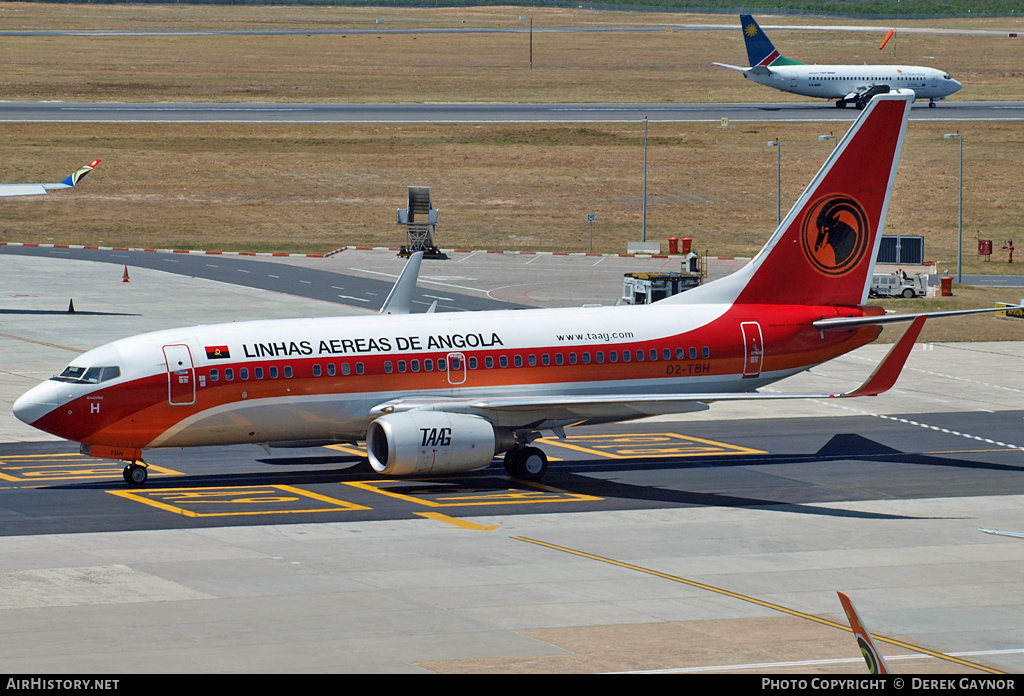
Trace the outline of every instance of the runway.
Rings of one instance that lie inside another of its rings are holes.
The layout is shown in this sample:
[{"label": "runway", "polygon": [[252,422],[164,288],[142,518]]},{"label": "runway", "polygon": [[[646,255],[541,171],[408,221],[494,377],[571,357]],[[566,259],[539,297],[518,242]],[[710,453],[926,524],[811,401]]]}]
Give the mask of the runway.
[{"label": "runway", "polygon": [[[859,112],[855,109],[837,109],[832,103],[822,100],[797,103],[607,104],[451,103],[390,104],[240,103],[137,103],[0,102],[0,122],[53,123],[57,122],[194,123],[331,123],[367,124],[438,123],[563,123],[638,122],[646,118],[651,122],[720,122],[724,117],[731,122],[767,122],[796,121],[853,122]],[[912,108],[910,120],[931,121],[1018,121],[1024,119],[1024,102],[970,102],[944,101],[932,109],[923,101]]]},{"label": "runway", "polygon": [[[365,313],[367,309],[199,276],[176,264],[132,267],[128,284],[111,261],[6,255],[0,343],[0,552],[6,560],[0,574],[0,668],[8,673],[399,672],[607,672],[657,670],[735,673],[864,674],[864,664],[844,622],[835,590],[849,593],[899,673],[977,673],[1024,670],[1024,611],[1018,598],[1024,543],[978,529],[1022,531],[1024,349],[1017,343],[921,345],[893,391],[880,397],[759,407],[732,403],[686,419],[672,417],[569,431],[570,439],[540,442],[554,461],[543,487],[510,482],[499,464],[463,477],[390,481],[369,475],[358,449],[264,450],[254,447],[153,451],[151,485],[129,490],[116,462],[80,457],[74,448],[13,421],[9,404],[26,388],[58,370],[79,351],[130,333],[176,325],[240,319]],[[425,266],[422,288],[461,285],[464,295],[539,306],[602,301],[617,295],[624,260],[588,257],[512,256],[476,253]],[[345,252],[329,258],[237,259],[251,275],[281,264],[306,273],[343,273],[358,283],[398,266],[393,252]],[[813,392],[860,383],[886,349],[870,346],[773,387]],[[63,313],[70,292],[85,312]]]}]

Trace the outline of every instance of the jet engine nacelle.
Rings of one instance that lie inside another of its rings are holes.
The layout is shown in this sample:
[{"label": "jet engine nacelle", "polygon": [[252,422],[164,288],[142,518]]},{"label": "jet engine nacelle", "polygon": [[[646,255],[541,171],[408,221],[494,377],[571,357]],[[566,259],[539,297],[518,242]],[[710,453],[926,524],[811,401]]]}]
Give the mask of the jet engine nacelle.
[{"label": "jet engine nacelle", "polygon": [[489,465],[495,453],[496,435],[490,422],[477,416],[430,411],[411,411],[381,416],[370,424],[366,436],[369,462],[377,473],[392,475],[461,472],[483,468]]}]

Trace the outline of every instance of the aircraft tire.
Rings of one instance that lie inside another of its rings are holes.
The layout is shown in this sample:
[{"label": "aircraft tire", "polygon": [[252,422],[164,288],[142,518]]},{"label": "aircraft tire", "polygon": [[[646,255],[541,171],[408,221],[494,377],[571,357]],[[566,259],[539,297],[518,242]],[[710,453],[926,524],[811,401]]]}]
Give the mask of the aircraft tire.
[{"label": "aircraft tire", "polygon": [[936,103],[934,101],[930,101],[929,104],[929,108],[934,108],[936,107]]},{"label": "aircraft tire", "polygon": [[840,108],[841,109],[846,107],[847,102],[842,99],[838,99],[835,104],[836,108]]},{"label": "aircraft tire", "polygon": [[527,480],[540,480],[546,472],[548,467],[548,461],[544,452],[537,447],[518,447],[506,452],[504,463],[506,471],[511,477]]},{"label": "aircraft tire", "polygon": [[135,463],[132,463],[125,467],[123,474],[126,481],[131,484],[136,485],[142,485],[148,480],[148,471],[146,467]]}]

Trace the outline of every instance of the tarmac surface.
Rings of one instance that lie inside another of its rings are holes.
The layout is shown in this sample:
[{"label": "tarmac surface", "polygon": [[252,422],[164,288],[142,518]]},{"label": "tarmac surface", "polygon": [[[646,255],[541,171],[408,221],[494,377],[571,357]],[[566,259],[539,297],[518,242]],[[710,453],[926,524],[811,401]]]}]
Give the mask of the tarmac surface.
[{"label": "tarmac surface", "polygon": [[[166,451],[166,461],[185,473],[164,484],[182,510],[226,482],[284,486],[373,509],[333,513],[328,522],[286,513],[221,519],[174,513],[125,498],[126,488],[105,474],[75,485],[14,483],[0,471],[0,667],[4,673],[553,672],[681,671],[727,673],[864,674],[864,666],[834,591],[849,593],[898,673],[982,673],[1024,671],[1024,540],[978,530],[1024,531],[1023,345],[998,343],[918,345],[894,390],[876,398],[761,405],[720,404],[703,413],[579,431],[598,436],[669,434],[752,451],[737,460],[601,454],[601,445],[579,441],[576,452],[553,444],[551,493],[576,497],[568,504],[438,506],[440,481],[407,482],[402,490],[369,489],[368,477],[337,470],[337,462],[293,482],[247,448]],[[264,318],[365,313],[368,302],[316,299],[154,268],[128,266],[129,283],[117,262],[0,254],[4,286],[0,301],[0,467],[26,456],[76,451],[16,421],[9,411],[16,396],[62,368],[76,353],[116,338],[175,325]],[[478,251],[424,264],[419,287],[458,308],[464,297],[539,307],[615,302],[624,271],[678,269],[678,259],[488,254]],[[326,259],[246,257],[248,276],[283,266],[367,280],[393,279],[404,263],[390,251],[346,251]],[[772,387],[784,391],[824,391],[860,384],[887,348],[869,346]],[[490,470],[457,485],[459,494],[524,496]],[[721,260],[711,273],[725,273],[745,260]]]}]

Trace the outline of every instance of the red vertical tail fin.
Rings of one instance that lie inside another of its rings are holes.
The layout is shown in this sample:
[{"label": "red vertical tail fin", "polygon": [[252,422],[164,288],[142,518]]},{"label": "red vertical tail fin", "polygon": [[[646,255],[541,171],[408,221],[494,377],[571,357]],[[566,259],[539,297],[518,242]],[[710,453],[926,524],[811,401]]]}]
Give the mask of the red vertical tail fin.
[{"label": "red vertical tail fin", "polygon": [[866,302],[872,272],[887,212],[910,109],[914,96],[908,89],[875,96],[854,123],[764,247],[745,268],[729,277],[679,295],[679,303],[720,302],[744,304],[855,305]]}]

